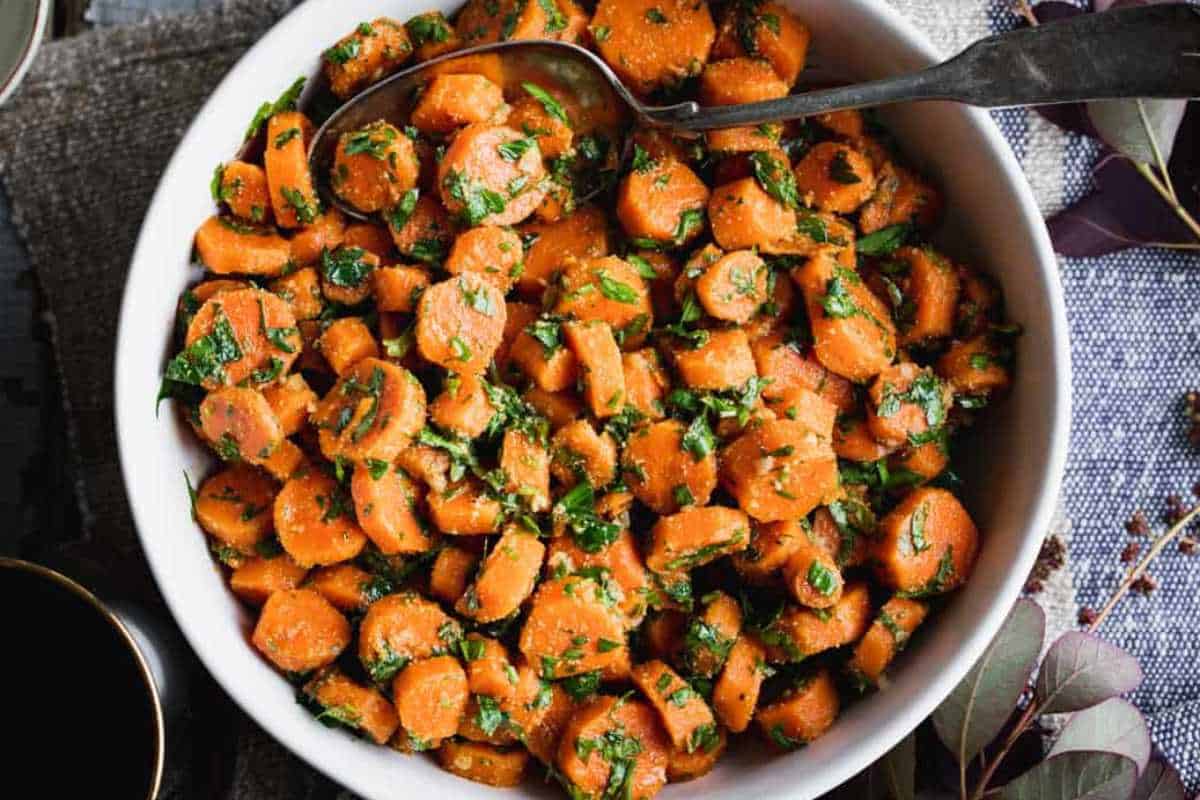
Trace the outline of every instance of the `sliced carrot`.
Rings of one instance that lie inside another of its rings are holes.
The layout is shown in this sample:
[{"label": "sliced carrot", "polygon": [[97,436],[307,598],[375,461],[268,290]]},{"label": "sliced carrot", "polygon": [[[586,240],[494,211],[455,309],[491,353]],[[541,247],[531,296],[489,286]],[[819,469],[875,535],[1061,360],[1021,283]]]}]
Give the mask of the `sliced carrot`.
[{"label": "sliced carrot", "polygon": [[949,463],[949,456],[941,442],[933,441],[913,447],[908,447],[894,454],[889,460],[889,467],[894,470],[905,470],[916,475],[925,480],[931,480],[944,472]]},{"label": "sliced carrot", "polygon": [[842,138],[853,141],[857,140],[863,136],[865,124],[863,115],[860,111],[852,109],[823,113],[814,116],[815,121],[824,128]]},{"label": "sliced carrot", "polygon": [[233,465],[211,476],[200,485],[194,501],[194,514],[201,527],[223,545],[246,555],[256,553],[256,546],[268,537],[272,529],[271,516],[268,512],[274,499],[275,489],[271,481],[258,471],[242,465]]},{"label": "sliced carrot", "polygon": [[212,216],[203,223],[195,234],[195,247],[199,260],[208,269],[215,274],[239,274],[274,277],[283,273],[291,261],[291,248],[288,241],[280,236],[272,229],[250,225],[220,216]]},{"label": "sliced carrot", "polygon": [[536,536],[516,526],[509,526],[481,564],[475,580],[456,604],[456,612],[480,623],[492,622],[512,615],[533,591],[545,552],[545,547]]},{"label": "sliced carrot", "polygon": [[262,460],[259,465],[277,481],[284,482],[299,472],[308,468],[308,457],[301,448],[289,439],[283,439],[268,458]]},{"label": "sliced carrot", "polygon": [[522,748],[503,749],[485,743],[473,742],[447,741],[438,748],[437,755],[439,763],[446,770],[458,776],[475,782],[497,787],[515,787],[521,783],[530,755]]},{"label": "sliced carrot", "polygon": [[547,392],[534,384],[521,397],[550,422],[551,430],[558,431],[565,427],[578,418],[582,412],[582,406],[577,396],[570,392]]},{"label": "sliced carrot", "polygon": [[780,98],[788,95],[789,87],[776,73],[771,62],[762,59],[749,57],[735,57],[706,64],[700,78],[699,97],[704,105],[716,106],[758,102]]},{"label": "sliced carrot", "polygon": [[603,321],[567,322],[562,325],[564,339],[578,361],[584,388],[584,397],[596,418],[606,418],[619,413],[625,404],[625,388],[620,349],[614,337],[612,329]]},{"label": "sliced carrot", "polygon": [[832,553],[807,536],[800,536],[794,551],[783,566],[782,572],[785,583],[795,600],[802,605],[812,608],[830,608],[840,600],[844,586],[843,577]]},{"label": "sliced carrot", "polygon": [[754,718],[768,739],[779,749],[790,750],[815,740],[828,731],[838,716],[840,704],[837,688],[828,670],[820,669],[804,683],[792,689],[780,699],[758,710]]},{"label": "sliced carrot", "polygon": [[331,461],[339,457],[354,461],[372,459],[391,462],[410,444],[410,438],[423,427],[425,416],[425,390],[412,374],[402,368],[375,358],[365,358],[351,367],[325,396],[313,416],[313,423],[318,428],[321,452]]},{"label": "sliced carrot", "polygon": [[556,764],[565,779],[584,797],[601,797],[617,769],[628,770],[619,783],[625,796],[635,800],[645,800],[654,796],[666,784],[666,771],[671,743],[653,708],[640,700],[601,695],[580,707],[571,718],[558,745]]},{"label": "sliced carrot", "polygon": [[517,281],[518,288],[524,295],[539,294],[550,284],[551,279],[567,258],[574,257],[579,259],[604,257],[610,252],[607,220],[603,211],[595,206],[586,206],[555,222],[526,222],[518,230],[525,240],[525,269]]},{"label": "sliced carrot", "polygon": [[[512,104],[512,110],[507,120],[508,125],[528,135],[536,135],[537,145],[546,159],[556,159],[568,153],[571,149],[575,137],[569,122],[569,111],[567,121],[549,113],[542,102],[536,98],[528,95],[517,99]],[[560,94],[551,88],[543,87],[553,96]]]},{"label": "sliced carrot", "polygon": [[416,186],[421,167],[412,140],[396,127],[380,119],[360,129],[343,133],[338,141],[330,178],[330,185],[337,196],[360,212],[369,213],[390,209],[399,204],[405,194]]},{"label": "sliced carrot", "polygon": [[938,378],[933,371],[911,362],[903,362],[884,369],[872,384],[868,393],[867,424],[873,437],[884,446],[899,447],[912,442],[921,442],[935,435],[944,425],[953,400],[953,394],[949,385]]},{"label": "sliced carrot", "polygon": [[514,281],[522,273],[524,252],[521,237],[512,229],[489,225],[469,229],[456,238],[444,265],[445,269],[452,275],[468,272],[476,272],[492,283],[503,293],[507,293]]},{"label": "sliced carrot", "polygon": [[716,187],[712,191],[708,206],[708,217],[714,238],[721,248],[729,251],[756,248],[761,252],[778,252],[780,243],[791,241],[796,234],[796,212],[777,200],[765,191],[755,178],[745,177]]},{"label": "sliced carrot", "polygon": [[[618,607],[628,618],[630,624],[640,621],[646,610],[645,595],[649,588],[649,579],[643,560],[632,533],[627,529],[622,529],[615,540],[597,552],[590,552],[579,545],[571,535],[552,538],[546,560],[548,570],[553,574],[598,570],[619,589]],[[606,590],[611,592],[612,586],[606,581]]]},{"label": "sliced carrot", "polygon": [[385,744],[397,729],[399,722],[396,712],[390,701],[376,689],[359,685],[335,667],[330,667],[320,672],[304,686],[302,692],[323,709],[318,718],[333,720],[340,724],[363,732],[378,744]]},{"label": "sliced carrot", "polygon": [[876,685],[891,662],[907,643],[912,634],[928,614],[928,606],[920,601],[894,596],[884,604],[875,620],[856,646],[848,665],[851,675],[870,685]]},{"label": "sliced carrot", "polygon": [[410,18],[405,25],[414,49],[414,60],[418,62],[428,61],[439,56],[463,48],[463,42],[454,31],[452,26],[441,11],[429,11]]},{"label": "sliced carrot", "polygon": [[[244,289],[218,293],[203,304],[189,323],[185,341],[188,348],[201,348],[200,341],[205,340],[204,349],[214,352],[219,363],[210,369],[203,369],[209,362],[198,360],[187,351],[180,357],[188,371],[205,372],[200,384],[208,389],[250,381],[261,383],[288,372],[301,347],[301,338],[293,315],[285,302],[275,295],[256,289]],[[168,366],[167,376],[171,377],[172,366]]]},{"label": "sliced carrot", "polygon": [[845,214],[854,212],[874,194],[876,178],[873,167],[867,157],[847,145],[831,142],[823,142],[812,147],[795,167],[796,188],[808,204],[822,211]]},{"label": "sliced carrot", "polygon": [[519,638],[519,648],[527,660],[536,666],[547,679],[560,678],[601,669],[621,659],[625,644],[623,618],[619,609],[608,605],[608,599],[601,586],[589,578],[568,576],[544,581],[537,588]]},{"label": "sliced carrot", "polygon": [[961,586],[970,575],[978,549],[978,532],[968,513],[953,494],[941,488],[922,487],[914,490],[879,522],[880,537],[874,546],[878,578],[884,585],[901,592],[920,596],[942,594]]},{"label": "sliced carrot", "polygon": [[672,514],[687,506],[706,506],[717,484],[717,462],[713,451],[699,456],[683,447],[687,429],[682,423],[674,420],[666,420],[639,428],[632,432],[622,456],[622,470],[633,494],[658,515]]},{"label": "sliced carrot", "polygon": [[896,329],[886,307],[865,285],[856,272],[839,264],[834,250],[822,249],[791,275],[804,294],[815,345],[814,349],[819,362],[832,372],[855,382],[865,382],[878,374],[892,362],[896,352]]},{"label": "sliced carrot", "polygon": [[745,730],[751,721],[761,688],[767,674],[765,663],[766,653],[758,640],[748,635],[742,635],[734,643],[723,668],[713,687],[712,703],[717,719],[732,732],[739,733]]},{"label": "sliced carrot", "polygon": [[762,390],[763,397],[776,405],[777,410],[785,412],[790,405],[783,401],[790,392],[800,389],[815,393],[829,401],[841,411],[848,411],[857,406],[853,385],[847,380],[828,371],[815,357],[812,352],[794,341],[790,341],[783,333],[777,332],[752,340],[751,347],[759,377],[771,380]]},{"label": "sliced carrot", "polygon": [[711,772],[726,750],[728,738],[724,728],[716,724],[710,733],[706,731],[698,737],[697,745],[691,752],[686,748],[673,750],[669,757],[667,775],[669,783],[678,783],[698,779]]},{"label": "sliced carrot", "polygon": [[679,570],[689,570],[746,547],[749,541],[750,521],[743,512],[718,505],[699,508],[688,508],[669,516],[660,517],[651,530],[652,543],[646,558],[647,567],[656,572],[667,573]]},{"label": "sliced carrot", "polygon": [[607,486],[616,477],[617,444],[609,433],[598,433],[589,421],[580,419],[565,425],[556,432],[551,440],[552,474],[565,485],[571,486],[585,479],[595,487]]},{"label": "sliced carrot", "polygon": [[352,502],[336,481],[317,471],[310,471],[305,475],[293,477],[286,482],[275,499],[274,510],[275,529],[286,552],[302,566],[327,565],[349,560],[362,552],[367,540],[354,518]]},{"label": "sliced carrot", "polygon": [[271,207],[266,175],[263,169],[257,165],[235,159],[219,167],[218,175],[217,194],[219,201],[224,203],[235,216],[256,223],[268,221],[271,217]]},{"label": "sliced carrot", "polygon": [[294,317],[298,320],[306,320],[315,319],[320,316],[325,306],[325,301],[321,290],[319,273],[313,267],[307,267],[273,280],[270,285],[270,291],[280,297],[289,305]]},{"label": "sliced carrot", "polygon": [[862,463],[872,463],[888,456],[895,449],[876,440],[865,420],[857,417],[846,417],[838,420],[835,426],[833,447],[839,458]]},{"label": "sliced carrot", "polygon": [[[724,449],[721,467],[722,481],[746,513],[760,521],[797,519],[832,497],[838,486],[838,473],[835,455],[831,446],[832,414],[815,425],[808,421],[783,419],[766,422],[744,434]],[[828,427],[819,428],[827,422]]]},{"label": "sliced carrot", "polygon": [[557,314],[583,321],[598,321],[606,323],[619,335],[620,345],[629,350],[641,344],[653,324],[653,315],[648,288],[637,269],[626,260],[611,256],[597,259],[567,260],[562,278],[562,289],[555,310]]},{"label": "sliced carrot", "polygon": [[505,491],[515,494],[530,510],[536,513],[548,509],[550,505],[550,463],[549,452],[544,444],[526,433],[515,429],[511,429],[505,432],[502,443],[499,466],[506,476]]},{"label": "sliced carrot", "polygon": [[448,474],[451,464],[449,455],[443,450],[420,444],[412,443],[397,456],[396,463],[403,471],[415,480],[419,481],[435,492],[444,492],[448,486]]},{"label": "sliced carrot", "polygon": [[438,530],[451,535],[474,535],[492,533],[498,528],[501,517],[500,503],[487,494],[481,481],[474,478],[468,478],[463,481],[449,485],[443,492],[432,492],[426,497],[430,519]]},{"label": "sliced carrot", "polygon": [[276,223],[282,228],[295,228],[311,225],[319,217],[320,203],[316,194],[307,156],[307,144],[313,133],[312,123],[299,111],[286,111],[273,115],[267,122],[264,161]]},{"label": "sliced carrot", "polygon": [[439,426],[469,438],[476,438],[482,434],[496,413],[480,378],[473,374],[452,375],[447,378],[443,390],[429,406],[430,419]]},{"label": "sliced carrot", "polygon": [[346,99],[398,69],[412,55],[413,47],[405,27],[388,17],[379,17],[369,23],[362,24],[324,53],[322,67],[332,92],[340,99]]},{"label": "sliced carrot", "polygon": [[431,278],[428,271],[419,267],[405,266],[380,267],[373,271],[373,289],[376,301],[376,309],[382,312],[411,313],[416,309],[420,296],[431,285]]},{"label": "sliced carrot", "polygon": [[746,55],[767,59],[786,85],[792,86],[805,66],[810,34],[806,26],[784,4],[768,2],[748,5],[732,5],[728,7],[713,48],[713,58],[727,58]]},{"label": "sliced carrot", "polygon": [[364,532],[384,555],[426,552],[433,546],[432,535],[425,528],[416,511],[421,499],[421,491],[407,475],[387,462],[371,460],[355,468],[351,481],[351,490],[357,519]]},{"label": "sliced carrot", "polygon": [[651,348],[646,348],[638,351],[622,353],[622,367],[626,384],[626,402],[644,416],[650,419],[660,419],[665,415],[663,402],[670,385],[669,377],[663,368],[657,351]]},{"label": "sliced carrot", "polygon": [[646,240],[680,246],[695,238],[703,231],[703,211],[709,200],[709,188],[686,164],[673,160],[653,161],[628,173],[619,184],[616,206],[616,215],[626,233],[636,240]]},{"label": "sliced carrot", "polygon": [[677,349],[674,354],[676,368],[684,384],[690,388],[716,391],[740,388],[757,375],[754,359],[745,332],[737,328],[710,331],[704,342],[694,349]]},{"label": "sliced carrot", "polygon": [[253,644],[263,655],[280,669],[288,672],[303,673],[326,666],[334,661],[349,644],[351,637],[351,628],[346,619],[317,592],[306,589],[286,589],[272,593],[265,602],[252,636]]},{"label": "sliced carrot", "polygon": [[476,123],[464,128],[456,134],[438,165],[437,182],[443,203],[450,212],[459,216],[470,227],[480,224],[514,225],[528,218],[542,201],[545,194],[543,183],[545,168],[537,147],[529,147],[518,154],[515,143],[528,141],[522,134],[507,126]]},{"label": "sliced carrot", "polygon": [[448,545],[440,548],[431,568],[429,578],[429,593],[434,597],[448,604],[454,604],[463,596],[480,559],[478,555],[470,550],[452,545]]},{"label": "sliced carrot", "polygon": [[333,205],[323,210],[311,224],[295,232],[289,241],[291,260],[294,265],[307,266],[318,264],[325,250],[332,251],[344,242],[347,230],[346,219],[342,212]]},{"label": "sliced carrot", "polygon": [[604,29],[608,33],[597,45],[601,56],[626,84],[636,92],[645,94],[661,86],[672,85],[697,74],[707,59],[717,32],[706,3],[695,3],[688,0],[600,0],[591,23],[591,31]]},{"label": "sliced carrot", "polygon": [[701,598],[702,609],[689,620],[683,636],[683,649],[680,656],[680,663],[691,674],[707,678],[715,677],[725,663],[731,648],[740,635],[743,620],[740,604],[727,593],[718,590],[710,593]]},{"label": "sliced carrot", "polygon": [[543,391],[550,393],[562,392],[575,385],[578,375],[578,361],[572,350],[561,343],[561,333],[551,347],[533,336],[526,327],[514,339],[510,354],[511,361]]},{"label": "sliced carrot", "polygon": [[306,586],[317,591],[336,608],[344,613],[363,612],[372,601],[371,592],[373,576],[364,570],[348,562],[315,569]]},{"label": "sliced carrot", "polygon": [[370,330],[360,317],[344,317],[329,324],[321,335],[317,342],[317,347],[322,353],[336,375],[343,376],[353,367],[365,358],[378,359],[380,354],[378,344]]},{"label": "sliced carrot", "polygon": [[428,263],[439,264],[445,257],[457,229],[457,223],[435,195],[421,194],[409,214],[393,213],[388,215],[387,220],[394,245],[402,255]]},{"label": "sliced carrot", "polygon": [[750,542],[746,549],[733,556],[733,563],[739,574],[744,580],[754,584],[767,583],[788,561],[801,546],[805,532],[799,523],[793,520],[782,520],[777,522],[752,524]]},{"label": "sliced carrot", "polygon": [[[860,210],[859,225],[864,234],[869,234],[894,225],[913,223],[925,228],[932,227],[940,212],[942,204],[940,193],[914,173],[895,164],[889,158],[877,168],[877,182],[875,194]],[[862,148],[862,139],[856,145]]]},{"label": "sliced carrot", "polygon": [[769,270],[761,258],[753,251],[743,250],[727,254],[711,265],[696,281],[696,295],[704,309],[710,316],[720,320],[741,324],[748,322],[768,299],[768,278]]},{"label": "sliced carrot", "polygon": [[694,749],[698,746],[697,733],[702,737],[710,732],[715,733],[715,721],[711,710],[700,695],[665,663],[656,659],[636,664],[632,671],[632,681],[658,713],[661,722],[676,749]]},{"label": "sliced carrot", "polygon": [[480,373],[485,370],[502,338],[506,316],[505,302],[502,293],[476,273],[465,273],[429,287],[423,294],[417,311],[416,328],[417,346],[423,358],[460,373]]},{"label": "sliced carrot", "polygon": [[287,554],[280,554],[270,557],[257,557],[246,559],[236,567],[230,577],[230,588],[241,600],[256,606],[261,606],[274,592],[295,588],[301,584],[308,572],[306,568],[299,566]]},{"label": "sliced carrot", "polygon": [[225,461],[245,461],[252,464],[263,463],[280,444],[283,438],[283,431],[270,405],[261,393],[252,389],[228,385],[210,392],[199,405],[199,417],[203,435]]},{"label": "sliced carrot", "polygon": [[370,605],[359,626],[358,635],[358,657],[364,668],[376,683],[385,684],[408,663],[448,652],[462,636],[462,628],[435,603],[411,592],[387,595]]},{"label": "sliced carrot", "polygon": [[820,612],[798,606],[787,606],[767,631],[771,641],[767,651],[767,660],[773,663],[798,661],[821,652],[848,644],[862,637],[871,622],[871,606],[868,585],[862,582],[853,582],[846,585],[837,604]]},{"label": "sliced carrot", "polygon": [[937,373],[949,382],[957,394],[985,397],[1006,390],[1011,383],[1011,375],[1001,355],[1002,349],[997,347],[988,335],[984,334],[965,341],[954,342],[939,359],[936,366]]},{"label": "sliced carrot", "polygon": [[413,750],[420,750],[437,746],[442,740],[454,735],[467,705],[469,694],[466,675],[459,661],[451,656],[437,656],[415,661],[404,667],[395,678],[392,687],[392,695],[399,721]]}]

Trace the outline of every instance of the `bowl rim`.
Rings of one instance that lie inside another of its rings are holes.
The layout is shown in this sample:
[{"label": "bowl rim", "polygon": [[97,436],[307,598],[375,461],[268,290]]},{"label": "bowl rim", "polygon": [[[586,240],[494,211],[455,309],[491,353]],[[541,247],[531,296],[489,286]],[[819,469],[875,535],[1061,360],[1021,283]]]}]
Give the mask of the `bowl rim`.
[{"label": "bowl rim", "polygon": [[[802,790],[806,797],[816,797],[844,783],[884,755],[936,709],[980,658],[1019,595],[1055,513],[1064,475],[1071,418],[1071,363],[1065,302],[1057,261],[1040,210],[1013,151],[990,114],[984,109],[964,107],[965,120],[979,140],[978,146],[994,158],[1007,184],[1001,188],[1017,200],[1020,218],[1025,220],[1037,261],[1032,275],[1044,283],[1054,388],[1049,441],[1042,471],[1044,479],[1026,518],[1006,575],[977,625],[960,639],[955,657],[925,683],[898,714],[880,722],[875,734],[857,746],[853,758],[841,758],[810,778]],[[298,740],[283,737],[284,723],[273,716],[263,700],[254,696],[206,645],[186,603],[192,601],[177,594],[163,578],[168,567],[151,543],[151,512],[133,492],[134,476],[132,417],[126,425],[122,410],[128,406],[122,375],[143,365],[131,363],[127,342],[141,334],[127,312],[133,304],[135,272],[155,259],[145,235],[151,219],[164,213],[167,178],[178,168],[184,151],[191,148],[197,122],[208,114],[217,98],[238,76],[238,66],[262,53],[275,50],[285,38],[309,29],[308,18],[332,1],[303,3],[278,20],[219,82],[186,131],[164,171],[140,229],[122,297],[114,363],[115,420],[122,477],[137,532],[151,571],[171,614],[201,662],[237,705],[263,728],[295,754],[339,784],[371,797],[366,781],[321,746],[317,738]],[[880,28],[930,65],[944,57],[925,35],[895,7],[873,0],[837,0],[842,5],[879,21]]]}]

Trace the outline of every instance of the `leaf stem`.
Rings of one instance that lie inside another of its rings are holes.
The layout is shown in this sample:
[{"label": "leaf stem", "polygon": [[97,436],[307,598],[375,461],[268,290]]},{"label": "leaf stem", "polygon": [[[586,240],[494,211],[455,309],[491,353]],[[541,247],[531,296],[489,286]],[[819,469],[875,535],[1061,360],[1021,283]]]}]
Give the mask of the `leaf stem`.
[{"label": "leaf stem", "polygon": [[1135,102],[1145,132],[1153,153],[1155,161],[1166,187],[1170,194],[1171,200],[1178,204],[1179,202],[1168,168],[1154,130],[1146,113],[1144,103],[1138,98]]},{"label": "leaf stem", "polygon": [[1154,560],[1170,542],[1176,538],[1200,513],[1200,503],[1192,509],[1162,535],[1156,539],[1147,553],[1130,571],[1116,591],[1097,615],[1095,619],[1087,629],[1088,633],[1094,633],[1103,623],[1117,604],[1128,592],[1135,581],[1142,576]]},{"label": "leaf stem", "polygon": [[1149,164],[1131,161],[1134,167],[1160,195],[1176,214],[1198,239],[1200,239],[1200,224],[1171,194],[1171,190],[1157,177]]}]

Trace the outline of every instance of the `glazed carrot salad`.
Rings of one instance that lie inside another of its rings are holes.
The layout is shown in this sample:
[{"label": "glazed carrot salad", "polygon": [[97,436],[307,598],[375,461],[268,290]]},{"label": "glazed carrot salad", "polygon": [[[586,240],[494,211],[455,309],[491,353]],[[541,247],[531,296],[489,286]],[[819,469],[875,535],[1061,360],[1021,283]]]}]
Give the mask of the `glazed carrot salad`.
[{"label": "glazed carrot salad", "polygon": [[195,234],[195,254],[207,275],[180,299],[177,354],[166,364],[162,393],[223,463],[192,488],[193,510],[236,594],[258,615],[251,643],[292,682],[317,719],[403,753],[430,751],[445,770],[488,785],[518,785],[534,758],[576,798],[650,798],[668,782],[693,780],[711,771],[734,736],[760,737],[771,750],[794,750],[824,734],[845,704],[886,684],[888,666],[932,611],[971,576],[979,533],[957,496],[951,443],[1010,382],[1011,336],[994,283],[926,242],[942,205],[937,189],[910,168],[872,116],[848,112],[680,139],[658,130],[631,130],[632,147],[606,139],[587,110],[551,77],[513,79],[493,53],[440,61],[405,120],[378,121],[342,135],[328,168],[312,169],[306,151],[320,113],[404,67],[498,39],[555,38],[592,47],[636,94],[656,100],[696,96],[704,104],[735,104],[787,95],[803,70],[809,34],[802,20],[770,1],[602,0],[589,10],[569,0],[471,0],[452,21],[437,13],[360,22],[324,52],[317,101],[297,109],[302,80],[254,116],[241,157],[217,166],[211,189],[218,208]]}]

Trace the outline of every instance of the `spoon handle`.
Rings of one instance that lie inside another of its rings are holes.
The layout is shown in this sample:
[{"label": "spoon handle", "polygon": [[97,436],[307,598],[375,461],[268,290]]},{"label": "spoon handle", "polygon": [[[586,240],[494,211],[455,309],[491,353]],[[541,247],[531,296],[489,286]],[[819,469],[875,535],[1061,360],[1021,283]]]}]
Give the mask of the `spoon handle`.
[{"label": "spoon handle", "polygon": [[1125,8],[1104,13],[1080,15],[1066,20],[996,35],[975,43],[954,58],[924,70],[887,79],[800,94],[752,104],[702,108],[693,102],[644,110],[652,123],[693,131],[760,124],[833,111],[920,100],[949,100],[987,108],[1039,105],[1118,98],[1200,98],[1200,9],[1182,3]]}]

